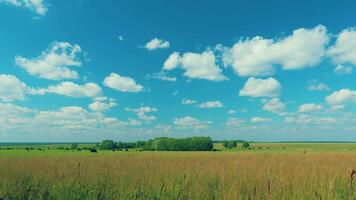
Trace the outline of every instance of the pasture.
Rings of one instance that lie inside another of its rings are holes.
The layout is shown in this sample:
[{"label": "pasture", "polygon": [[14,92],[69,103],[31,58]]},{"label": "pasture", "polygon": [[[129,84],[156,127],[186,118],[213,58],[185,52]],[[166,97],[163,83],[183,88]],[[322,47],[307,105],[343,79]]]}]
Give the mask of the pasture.
[{"label": "pasture", "polygon": [[22,146],[12,146],[8,151],[3,145],[0,154],[0,197],[7,199],[140,199],[203,199],[305,199],[356,199],[356,175],[351,173],[356,167],[356,144],[352,143],[251,143],[251,149],[234,148],[226,151],[221,144],[215,144],[215,148],[221,150],[216,152],[178,152],[100,151],[96,154],[92,154],[87,151],[61,150],[49,149],[42,145],[40,151],[36,145],[31,151],[21,150]]}]

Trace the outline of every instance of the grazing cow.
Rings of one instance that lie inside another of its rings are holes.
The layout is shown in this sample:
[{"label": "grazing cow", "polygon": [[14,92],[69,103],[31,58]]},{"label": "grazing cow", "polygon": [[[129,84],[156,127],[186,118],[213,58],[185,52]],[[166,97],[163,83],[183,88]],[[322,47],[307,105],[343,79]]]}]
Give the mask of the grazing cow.
[{"label": "grazing cow", "polygon": [[98,153],[96,149],[92,148],[90,149],[89,149],[91,153]]}]

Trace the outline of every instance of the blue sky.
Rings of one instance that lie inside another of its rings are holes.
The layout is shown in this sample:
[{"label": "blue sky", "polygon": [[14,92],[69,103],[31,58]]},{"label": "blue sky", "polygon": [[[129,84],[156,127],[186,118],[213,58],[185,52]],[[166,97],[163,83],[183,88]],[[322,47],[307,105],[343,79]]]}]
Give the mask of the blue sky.
[{"label": "blue sky", "polygon": [[132,141],[162,136],[181,137],[196,135],[210,136],[214,139],[242,139],[260,141],[313,140],[356,140],[356,84],[355,80],[356,50],[356,4],[352,1],[263,1],[174,1],[154,0],[149,2],[112,0],[93,1],[13,0],[0,0],[0,142],[37,142],[98,141],[104,139]]}]

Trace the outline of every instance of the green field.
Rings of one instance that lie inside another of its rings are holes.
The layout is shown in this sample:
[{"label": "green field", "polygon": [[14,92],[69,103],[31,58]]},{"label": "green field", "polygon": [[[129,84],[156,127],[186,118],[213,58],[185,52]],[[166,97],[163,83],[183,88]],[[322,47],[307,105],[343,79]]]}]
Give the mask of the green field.
[{"label": "green field", "polygon": [[[227,150],[219,142],[213,146],[221,151],[211,152],[182,152],[116,151],[99,151],[96,155],[88,151],[64,150],[57,150],[56,147],[61,146],[69,147],[71,144],[58,144],[44,145],[34,144],[1,146],[0,155],[0,198],[9,199],[143,199],[254,199],[356,199],[356,181],[351,173],[356,167],[356,143],[251,143],[251,149],[236,148]],[[81,147],[90,146],[95,144],[80,144]],[[28,151],[23,149],[30,146],[34,149]]]}]

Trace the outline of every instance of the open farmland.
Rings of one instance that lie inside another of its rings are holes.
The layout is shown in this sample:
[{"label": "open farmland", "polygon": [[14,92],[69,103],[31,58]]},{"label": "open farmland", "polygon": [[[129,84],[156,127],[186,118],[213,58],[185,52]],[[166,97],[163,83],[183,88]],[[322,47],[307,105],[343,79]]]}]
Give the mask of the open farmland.
[{"label": "open farmland", "polygon": [[356,144],[350,143],[252,143],[252,150],[242,150],[238,148],[226,151],[210,152],[140,152],[136,151],[122,152],[100,151],[96,154],[91,154],[87,151],[80,151],[51,150],[43,151],[35,150],[28,152],[24,150],[1,150],[0,155],[0,197],[7,199],[356,199],[356,190],[352,184],[354,176],[350,174],[356,166]]}]

